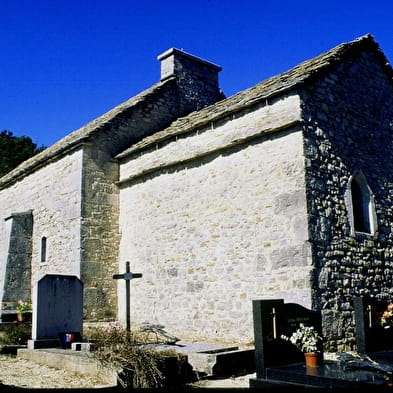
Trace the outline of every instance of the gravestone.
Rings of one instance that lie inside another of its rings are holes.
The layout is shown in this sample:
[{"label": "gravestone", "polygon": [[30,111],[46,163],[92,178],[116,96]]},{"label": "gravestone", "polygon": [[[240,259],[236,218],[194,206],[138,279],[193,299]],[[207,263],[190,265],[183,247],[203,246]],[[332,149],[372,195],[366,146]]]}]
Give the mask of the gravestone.
[{"label": "gravestone", "polygon": [[382,315],[387,309],[387,302],[383,302],[367,297],[356,297],[354,300],[355,322],[356,341],[357,351],[360,353],[367,353],[384,350],[393,350],[393,327],[386,329],[381,325],[381,319]]},{"label": "gravestone", "polygon": [[28,347],[32,349],[37,348],[58,346],[63,339],[62,345],[66,343],[71,345],[71,338],[79,341],[82,335],[83,323],[83,283],[76,276],[48,274],[38,281],[34,289],[33,304],[32,339],[28,342]]},{"label": "gravestone", "polygon": [[307,326],[313,326],[321,336],[322,334],[321,312],[310,310],[300,305],[292,303],[285,304],[282,299],[275,299],[273,300],[253,300],[253,307],[256,370],[257,378],[265,378],[267,368],[281,366],[281,365],[304,362],[304,354],[291,343],[281,338],[282,334],[288,337],[299,327],[301,323]]}]

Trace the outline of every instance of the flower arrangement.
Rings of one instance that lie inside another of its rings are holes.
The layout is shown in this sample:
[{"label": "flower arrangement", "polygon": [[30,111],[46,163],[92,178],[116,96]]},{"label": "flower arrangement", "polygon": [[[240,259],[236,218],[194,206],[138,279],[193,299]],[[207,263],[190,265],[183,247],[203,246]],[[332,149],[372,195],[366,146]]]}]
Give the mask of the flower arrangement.
[{"label": "flower arrangement", "polygon": [[16,307],[16,311],[19,313],[27,313],[32,311],[32,306],[30,301],[27,301],[25,302],[21,300],[19,300],[17,305]]},{"label": "flower arrangement", "polygon": [[386,329],[393,327],[393,303],[389,303],[387,307],[387,310],[384,311],[381,318],[381,325]]},{"label": "flower arrangement", "polygon": [[288,337],[282,334],[281,338],[287,341],[289,341],[304,353],[310,353],[319,352],[319,344],[322,339],[318,334],[314,327],[310,326],[306,326],[301,323],[296,331],[292,333],[291,337]]}]

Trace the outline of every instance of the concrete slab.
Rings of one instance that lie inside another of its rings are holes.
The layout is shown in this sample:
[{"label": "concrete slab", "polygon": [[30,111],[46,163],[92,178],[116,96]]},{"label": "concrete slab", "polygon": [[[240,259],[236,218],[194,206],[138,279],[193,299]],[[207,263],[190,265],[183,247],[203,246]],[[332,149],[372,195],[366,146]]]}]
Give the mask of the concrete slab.
[{"label": "concrete slab", "polygon": [[195,353],[217,353],[231,351],[240,349],[237,345],[223,344],[209,343],[191,342],[179,341],[175,344],[153,344],[155,349],[169,350],[173,350],[177,352],[182,354]]},{"label": "concrete slab", "polygon": [[238,345],[193,342],[192,343],[179,341],[174,345],[153,345],[156,350],[173,350],[187,356],[188,362],[195,371],[202,375],[209,376],[222,377],[244,375],[255,371],[255,353],[254,348],[239,349]]},{"label": "concrete slab", "polygon": [[73,351],[69,349],[51,348],[46,348],[44,349],[18,349],[17,354],[18,357],[32,361],[36,363],[45,365],[59,369],[63,369],[79,373],[83,375],[89,375],[98,376],[107,383],[117,385],[117,373],[102,367],[101,365],[92,355],[85,351]]},{"label": "concrete slab", "polygon": [[[244,375],[255,371],[254,348],[241,349],[236,345],[195,342],[178,342],[177,345],[161,345],[149,344],[148,346],[158,350],[173,350],[187,357],[187,361],[194,371],[201,376],[214,377],[223,377]],[[44,348],[40,349],[22,349],[18,350],[18,356],[42,364],[48,365],[52,367],[78,372],[82,374],[93,375],[103,375],[106,382],[116,384],[116,374],[103,369],[100,365],[87,350],[80,351],[76,350],[56,348]]]}]

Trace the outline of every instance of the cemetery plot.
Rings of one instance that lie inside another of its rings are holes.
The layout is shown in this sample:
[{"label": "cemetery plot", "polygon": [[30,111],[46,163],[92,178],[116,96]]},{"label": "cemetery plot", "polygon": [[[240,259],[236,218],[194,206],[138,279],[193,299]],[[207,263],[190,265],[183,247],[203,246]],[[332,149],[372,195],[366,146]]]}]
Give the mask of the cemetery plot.
[{"label": "cemetery plot", "polygon": [[322,362],[322,348],[319,349],[321,364],[315,367],[306,367],[304,359],[304,354],[291,343],[282,339],[282,335],[289,336],[302,325],[312,327],[322,336],[321,312],[309,310],[297,304],[285,304],[281,298],[273,300],[253,300],[253,309],[255,345],[256,379],[250,379],[250,388],[265,388],[270,389],[276,387],[280,389],[287,387],[292,391],[302,391],[306,387],[312,389],[329,388],[357,388],[367,386],[386,386],[387,382],[385,375],[376,371],[363,369],[349,369],[348,365],[343,362]]}]

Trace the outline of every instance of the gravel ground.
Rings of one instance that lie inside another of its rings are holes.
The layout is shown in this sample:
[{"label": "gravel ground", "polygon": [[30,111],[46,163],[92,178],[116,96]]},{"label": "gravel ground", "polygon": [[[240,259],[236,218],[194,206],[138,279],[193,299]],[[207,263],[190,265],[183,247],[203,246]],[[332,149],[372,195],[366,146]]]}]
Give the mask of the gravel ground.
[{"label": "gravel ground", "polygon": [[0,381],[3,385],[20,387],[25,388],[74,388],[97,388],[108,387],[109,385],[97,378],[78,374],[70,371],[56,369],[13,356],[7,355],[0,355]]},{"label": "gravel ground", "polygon": [[255,378],[257,374],[253,373],[255,374],[251,374],[243,376],[229,378],[223,379],[211,379],[201,380],[192,384],[191,386],[197,388],[207,388],[220,389],[224,388],[235,389],[240,388],[242,389],[249,388],[249,378]]},{"label": "gravel ground", "polygon": [[[13,356],[7,355],[0,355],[0,384],[28,389],[66,389],[106,388],[111,386],[97,378],[79,374],[69,371],[56,369]],[[189,387],[202,388],[231,388],[249,388],[249,379],[255,376],[254,374],[233,378],[211,380],[213,379],[200,380]],[[0,386],[0,392],[4,388]]]}]

